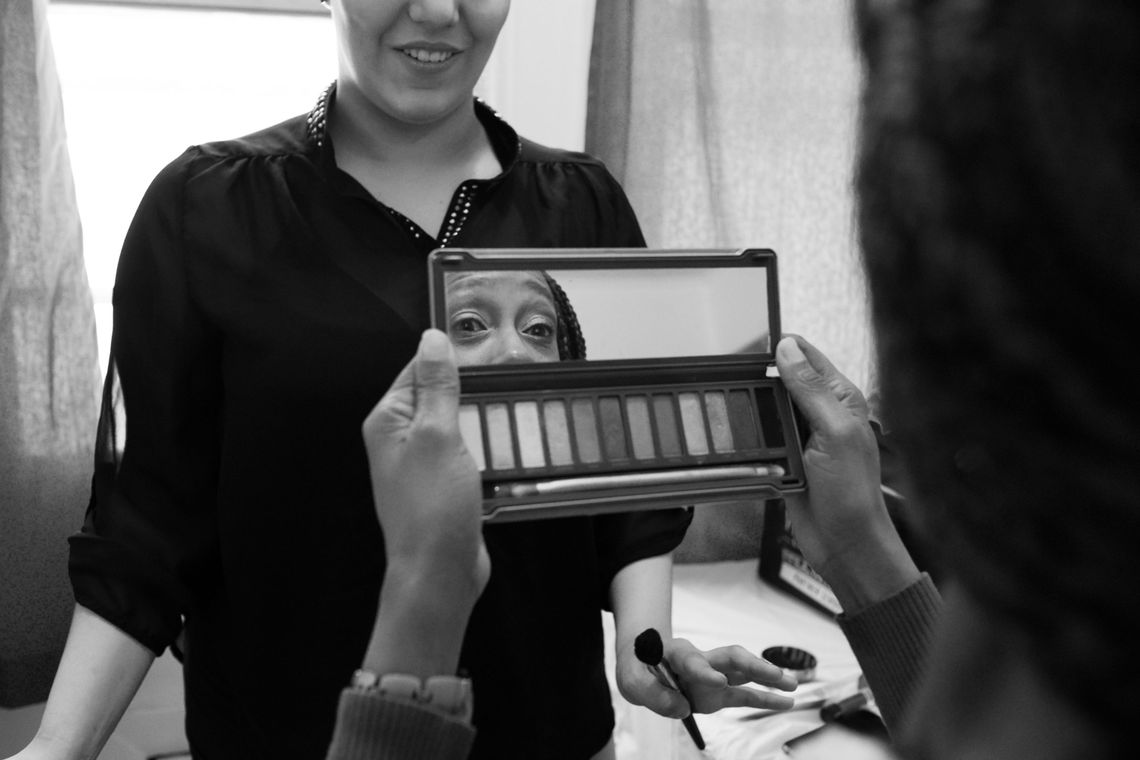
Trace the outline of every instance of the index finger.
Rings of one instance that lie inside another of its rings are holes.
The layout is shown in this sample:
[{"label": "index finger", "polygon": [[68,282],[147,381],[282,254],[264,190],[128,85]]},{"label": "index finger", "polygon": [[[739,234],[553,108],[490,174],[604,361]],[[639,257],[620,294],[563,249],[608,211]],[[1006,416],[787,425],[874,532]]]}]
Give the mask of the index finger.
[{"label": "index finger", "polygon": [[777,666],[739,646],[729,646],[707,651],[708,662],[719,671],[725,674],[731,684],[737,685],[747,682],[751,682],[780,689],[786,691],[794,691],[798,684],[794,676]]},{"label": "index finger", "polygon": [[771,710],[786,710],[794,707],[794,699],[775,693],[737,686],[727,688],[709,697],[707,702],[698,706],[695,711],[705,713],[715,712],[726,707],[748,707]]},{"label": "index finger", "polygon": [[721,688],[727,685],[727,679],[723,673],[713,667],[708,660],[705,653],[699,650],[685,639],[673,639],[666,651],[666,659],[678,678],[685,686],[692,687],[698,685],[713,688]]}]

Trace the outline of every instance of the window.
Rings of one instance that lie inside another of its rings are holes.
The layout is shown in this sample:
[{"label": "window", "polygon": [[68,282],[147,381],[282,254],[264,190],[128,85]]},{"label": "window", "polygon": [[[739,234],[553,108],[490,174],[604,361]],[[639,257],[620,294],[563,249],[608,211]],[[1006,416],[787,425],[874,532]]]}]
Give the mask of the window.
[{"label": "window", "polygon": [[112,285],[120,247],[139,200],[156,173],[190,144],[239,136],[310,109],[323,88],[336,77],[331,23],[327,15],[277,14],[55,2],[49,6],[50,30],[63,92],[68,141],[82,226],[89,281],[94,295],[100,354],[105,370],[110,338]]},{"label": "window", "polygon": [[[96,0],[56,0],[49,5],[49,25],[63,92],[69,147],[84,237],[88,274],[95,300],[101,359],[105,369],[110,339],[112,286],[120,246],[139,200],[156,173],[189,145],[240,136],[310,109],[321,91],[337,76],[331,19],[315,0],[122,0],[114,5]],[[593,0],[517,0],[477,92],[527,136],[555,146],[581,150],[583,142],[589,48],[593,14]]]}]

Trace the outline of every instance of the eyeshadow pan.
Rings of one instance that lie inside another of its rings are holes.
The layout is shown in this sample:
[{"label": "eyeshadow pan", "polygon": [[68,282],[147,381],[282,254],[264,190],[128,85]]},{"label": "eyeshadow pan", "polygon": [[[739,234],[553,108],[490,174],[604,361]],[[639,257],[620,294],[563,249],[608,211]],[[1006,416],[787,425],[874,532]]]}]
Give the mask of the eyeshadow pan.
[{"label": "eyeshadow pan", "polygon": [[785,445],[783,432],[777,410],[774,394],[771,388],[765,387],[756,389],[757,409],[759,416],[762,435],[765,441],[765,445],[771,447],[781,447]]},{"label": "eyeshadow pan", "polygon": [[600,397],[598,403],[599,415],[601,419],[602,435],[604,449],[607,459],[612,460],[627,459],[627,445],[619,397]]},{"label": "eyeshadow pan", "polygon": [[595,463],[600,461],[600,453],[595,416],[592,399],[588,398],[574,398],[571,403],[571,409],[574,425],[575,441],[577,445],[579,460],[584,463]]},{"label": "eyeshadow pan", "polygon": [[674,404],[673,396],[660,394],[653,397],[654,416],[657,428],[659,443],[662,455],[668,457],[676,457],[682,454]]},{"label": "eyeshadow pan", "polygon": [[756,448],[761,447],[755,424],[754,414],[747,390],[731,390],[728,396],[728,414],[734,440],[739,449]]},{"label": "eyeshadow pan", "polygon": [[481,472],[486,469],[486,463],[483,445],[481,420],[478,406],[474,404],[462,404],[459,410],[459,424],[461,436],[467,448],[475,460],[478,468]]},{"label": "eyeshadow pan", "polygon": [[517,402],[514,406],[515,419],[518,436],[519,452],[522,466],[528,468],[545,466],[546,462],[543,445],[543,439],[539,419],[537,403],[531,400]]},{"label": "eyeshadow pan", "polygon": [[704,455],[709,453],[708,444],[704,423],[704,415],[700,398],[696,392],[683,392],[678,395],[682,425],[685,437],[686,447],[690,455]]},{"label": "eyeshadow pan", "polygon": [[656,455],[650,423],[648,400],[645,396],[628,396],[626,400],[626,408],[634,459],[653,459]]},{"label": "eyeshadow pan", "polygon": [[733,441],[724,392],[719,391],[705,392],[705,399],[713,448],[717,453],[726,453],[734,450]]},{"label": "eyeshadow pan", "polygon": [[554,466],[571,465],[573,461],[565,402],[561,400],[546,400],[543,406],[544,421],[551,462]]},{"label": "eyeshadow pan", "polygon": [[485,408],[485,414],[490,452],[491,465],[493,469],[509,469],[514,468],[515,464],[513,449],[513,438],[511,431],[508,409],[506,403],[488,403]]}]

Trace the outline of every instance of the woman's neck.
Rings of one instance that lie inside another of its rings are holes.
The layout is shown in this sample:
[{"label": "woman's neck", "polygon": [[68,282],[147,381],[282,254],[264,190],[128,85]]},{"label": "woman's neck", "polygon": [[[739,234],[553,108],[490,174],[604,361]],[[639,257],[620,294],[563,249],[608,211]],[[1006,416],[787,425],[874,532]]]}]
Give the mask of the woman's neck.
[{"label": "woman's neck", "polygon": [[486,179],[496,176],[502,169],[482,125],[475,113],[472,99],[453,112],[429,124],[409,124],[397,121],[378,109],[356,89],[339,87],[329,122],[329,129],[336,148],[336,166],[358,181],[372,196],[411,219],[430,235],[438,235],[456,188],[467,179]]},{"label": "woman's neck", "polygon": [[402,167],[414,167],[419,171],[470,164],[491,148],[485,132],[475,113],[473,99],[434,122],[423,124],[401,122],[376,107],[355,87],[339,85],[328,126],[339,156],[356,163],[360,162],[397,171]]}]

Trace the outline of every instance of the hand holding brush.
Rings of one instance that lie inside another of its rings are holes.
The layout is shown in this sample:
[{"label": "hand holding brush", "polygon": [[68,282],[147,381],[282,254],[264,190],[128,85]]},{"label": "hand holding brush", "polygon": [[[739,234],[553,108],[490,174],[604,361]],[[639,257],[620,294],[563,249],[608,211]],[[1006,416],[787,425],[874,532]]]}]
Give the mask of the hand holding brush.
[{"label": "hand holding brush", "polygon": [[[747,707],[782,710],[792,706],[793,698],[767,689],[794,691],[797,682],[793,676],[741,646],[728,646],[702,651],[685,639],[669,638],[663,640],[657,629],[649,628],[636,637],[629,649],[620,649],[618,655],[618,686],[623,696],[633,704],[645,706],[663,716],[674,717],[694,713],[712,713],[727,707]],[[700,747],[695,720],[690,722],[696,734],[693,741]],[[758,684],[768,689],[750,688],[747,684]]]},{"label": "hand holding brush", "polygon": [[[663,686],[678,692],[688,700],[688,696],[682,689],[667,660],[664,659],[664,646],[659,633],[652,627],[637,636],[634,643],[634,650],[638,660],[645,664]],[[698,749],[704,750],[705,743],[691,711],[688,715],[682,718],[682,722]]]}]

